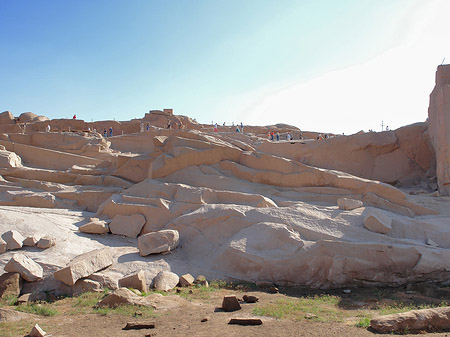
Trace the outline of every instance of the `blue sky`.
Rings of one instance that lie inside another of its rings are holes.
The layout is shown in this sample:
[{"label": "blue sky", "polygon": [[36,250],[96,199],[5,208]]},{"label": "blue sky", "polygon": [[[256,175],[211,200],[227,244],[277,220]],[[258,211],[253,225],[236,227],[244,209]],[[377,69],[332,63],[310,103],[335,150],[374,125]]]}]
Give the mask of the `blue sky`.
[{"label": "blue sky", "polygon": [[427,119],[428,94],[434,86],[434,70],[446,55],[448,28],[445,16],[447,5],[445,0],[299,0],[295,1],[237,0],[202,0],[56,1],[0,0],[0,111],[9,110],[16,116],[27,111],[52,118],[70,118],[74,114],[87,121],[108,119],[125,120],[142,117],[150,109],[174,108],[176,114],[187,115],[204,123],[218,122],[266,125],[279,122],[293,124],[304,130],[351,133],[363,129],[380,129],[381,119],[392,128]]}]

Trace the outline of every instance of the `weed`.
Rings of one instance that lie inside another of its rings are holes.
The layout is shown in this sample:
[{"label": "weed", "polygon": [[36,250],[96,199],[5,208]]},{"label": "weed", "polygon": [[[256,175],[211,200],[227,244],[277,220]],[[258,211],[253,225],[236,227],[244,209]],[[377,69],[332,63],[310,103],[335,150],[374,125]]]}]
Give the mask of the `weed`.
[{"label": "weed", "polygon": [[17,306],[16,310],[24,312],[38,315],[43,316],[54,316],[59,313],[58,312],[55,308],[54,310],[50,305],[45,304],[33,303],[29,303],[29,304]]},{"label": "weed", "polygon": [[355,325],[358,327],[364,328],[368,328],[370,325],[370,318],[368,317],[362,317]]},{"label": "weed", "polygon": [[91,307],[95,306],[97,302],[101,300],[104,296],[104,293],[92,292],[86,292],[76,297],[75,302],[71,305],[74,307]]}]

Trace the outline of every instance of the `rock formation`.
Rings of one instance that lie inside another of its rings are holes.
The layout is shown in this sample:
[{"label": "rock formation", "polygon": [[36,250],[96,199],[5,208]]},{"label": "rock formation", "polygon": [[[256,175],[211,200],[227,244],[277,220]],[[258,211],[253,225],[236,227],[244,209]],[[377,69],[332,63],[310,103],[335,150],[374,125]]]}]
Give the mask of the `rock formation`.
[{"label": "rock formation", "polygon": [[[450,237],[448,233],[450,209],[444,199],[437,197],[436,168],[440,192],[445,194],[445,161],[448,144],[435,127],[440,123],[418,123],[387,132],[338,136],[316,141],[317,133],[302,132],[303,139],[298,139],[299,129],[283,124],[267,127],[245,126],[245,133],[237,133],[230,127],[220,126],[218,132],[214,132],[211,125],[201,125],[184,116],[177,116],[169,111],[152,111],[143,118],[126,122],[108,121],[89,123],[79,120],[46,120],[28,113],[12,119],[10,112],[0,114],[0,187],[0,234],[13,230],[21,235],[4,234],[0,249],[9,245],[42,268],[42,280],[31,286],[31,280],[24,277],[23,291],[37,294],[45,292],[74,293],[88,289],[131,287],[143,291],[152,284],[159,289],[167,290],[178,284],[192,283],[195,276],[201,274],[211,278],[231,278],[251,281],[325,288],[366,284],[397,285],[413,281],[444,281],[450,276]],[[267,139],[267,132],[274,129],[283,134],[294,133],[294,140],[271,141]],[[15,251],[0,252],[0,266],[4,267],[13,257]],[[444,75],[439,75],[433,98],[445,85]],[[102,130],[111,127],[115,130],[113,136],[104,137]],[[40,246],[52,248],[44,250],[35,249],[37,238],[42,238]],[[440,109],[429,107],[441,115]]]}]

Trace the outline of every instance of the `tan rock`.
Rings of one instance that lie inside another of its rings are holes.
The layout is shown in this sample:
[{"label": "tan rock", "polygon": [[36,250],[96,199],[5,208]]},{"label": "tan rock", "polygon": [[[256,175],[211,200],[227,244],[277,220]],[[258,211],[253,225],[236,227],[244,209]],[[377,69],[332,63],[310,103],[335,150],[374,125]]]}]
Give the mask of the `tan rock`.
[{"label": "tan rock", "polygon": [[0,322],[14,322],[27,319],[32,319],[36,317],[33,315],[17,311],[17,310],[10,309],[0,308]]},{"label": "tan rock", "polygon": [[29,302],[30,302],[30,298],[32,294],[33,293],[28,293],[24,294],[17,298],[17,304],[25,304]]},{"label": "tan rock", "polygon": [[73,286],[78,279],[90,276],[92,274],[111,265],[113,262],[111,250],[108,248],[102,248],[104,249],[99,249],[82,254],[73,259],[66,267],[55,272],[54,275],[55,279],[59,280],[69,286]]},{"label": "tan rock", "polygon": [[102,220],[96,219],[91,219],[91,221],[86,224],[79,227],[80,232],[88,233],[93,234],[104,234],[109,232],[109,227],[108,222]]},{"label": "tan rock", "polygon": [[106,272],[101,271],[88,276],[89,279],[99,282],[101,284],[102,288],[107,288],[111,290],[114,290],[118,288],[118,279],[123,276],[119,273],[111,272],[104,271]]},{"label": "tan rock", "polygon": [[74,295],[78,295],[87,292],[102,292],[103,288],[100,282],[95,281],[90,279],[81,279],[77,281],[76,281],[73,287],[73,291],[72,294]]},{"label": "tan rock", "polygon": [[6,242],[7,246],[7,250],[13,250],[22,248],[22,246],[24,238],[20,233],[15,230],[10,230],[2,235],[3,240]]},{"label": "tan rock", "polygon": [[195,280],[191,274],[185,274],[181,276],[180,276],[179,280],[179,284],[182,286],[191,286],[193,285]]},{"label": "tan rock", "polygon": [[19,273],[22,278],[27,281],[31,282],[43,278],[43,268],[38,264],[30,258],[20,253],[16,253],[18,254],[14,254],[7,264],[5,265],[4,269],[6,272]]},{"label": "tan rock", "polygon": [[97,306],[101,306],[116,307],[120,305],[145,305],[145,300],[141,297],[140,297],[130,290],[126,288],[118,288],[113,292],[103,299],[97,303]]},{"label": "tan rock", "polygon": [[26,238],[23,241],[23,246],[27,246],[32,247],[36,246],[36,245],[38,241],[38,239],[34,236],[30,236]]},{"label": "tan rock", "polygon": [[156,290],[165,291],[167,291],[173,289],[178,284],[179,280],[179,279],[178,275],[172,272],[168,271],[160,271],[155,277],[153,281],[153,285]]},{"label": "tan rock", "polygon": [[0,150],[0,167],[5,168],[9,168],[22,167],[22,161],[20,157],[15,153],[4,150]]},{"label": "tan rock", "polygon": [[146,221],[144,216],[140,214],[134,214],[130,216],[122,215],[116,215],[112,220],[109,226],[109,228],[112,234],[122,235],[133,238],[137,237],[140,232]]},{"label": "tan rock", "polygon": [[36,323],[33,327],[30,333],[29,334],[30,337],[44,337],[46,334],[46,332]]},{"label": "tan rock", "polygon": [[19,273],[8,273],[8,272],[1,275],[0,276],[0,298],[4,298],[8,296],[14,296],[18,297],[20,294],[22,287],[22,280]]},{"label": "tan rock", "polygon": [[377,317],[371,320],[370,324],[371,328],[380,333],[402,333],[407,332],[412,333],[422,331],[447,331],[450,327],[450,307],[442,307],[438,308],[417,310]]},{"label": "tan rock", "polygon": [[7,248],[7,244],[0,236],[0,254],[6,252]]},{"label": "tan rock", "polygon": [[36,244],[38,248],[43,249],[47,249],[53,246],[55,246],[56,242],[56,239],[51,237],[43,237]]},{"label": "tan rock", "polygon": [[352,199],[346,198],[339,198],[337,201],[337,202],[339,209],[344,210],[351,210],[359,208],[363,206],[363,202],[359,200]]},{"label": "tan rock", "polygon": [[145,256],[151,254],[161,253],[166,252],[173,250],[178,246],[179,242],[179,234],[177,230],[161,230],[161,231],[149,233],[143,235],[138,238],[138,242],[139,252],[141,256]]},{"label": "tan rock", "polygon": [[365,227],[370,231],[378,233],[385,234],[392,230],[392,219],[382,211],[377,209],[369,208],[366,212],[363,222]]},{"label": "tan rock", "polygon": [[148,290],[146,282],[145,274],[143,270],[141,270],[139,272],[128,276],[121,279],[118,282],[119,287],[123,287],[136,289],[142,292],[148,292]]},{"label": "tan rock", "polygon": [[241,309],[241,307],[235,295],[228,295],[223,298],[222,306],[223,310],[229,312],[239,310]]}]

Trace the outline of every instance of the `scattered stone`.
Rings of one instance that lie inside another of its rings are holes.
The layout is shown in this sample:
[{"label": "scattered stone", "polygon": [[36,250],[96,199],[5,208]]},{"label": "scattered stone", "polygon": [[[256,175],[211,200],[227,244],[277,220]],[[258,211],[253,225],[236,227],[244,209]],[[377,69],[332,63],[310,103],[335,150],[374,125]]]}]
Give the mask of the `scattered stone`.
[{"label": "scattered stone", "polygon": [[2,235],[3,240],[6,242],[7,246],[7,250],[13,250],[22,248],[22,244],[24,240],[24,237],[18,232],[14,230],[10,230]]},{"label": "scattered stone", "polygon": [[142,229],[146,222],[146,220],[144,216],[140,214],[134,214],[129,216],[125,215],[116,215],[112,220],[109,226],[109,228],[112,234],[122,235],[127,237],[136,238]]},{"label": "scattered stone", "polygon": [[0,276],[0,298],[4,298],[8,296],[19,296],[22,288],[22,280],[19,273],[5,273],[1,275]]},{"label": "scattered stone", "polygon": [[209,285],[208,281],[207,281],[205,276],[201,275],[198,275],[194,282],[195,284],[199,284],[206,287],[209,287]]},{"label": "scattered stone", "polygon": [[279,293],[279,289],[277,287],[273,286],[269,288],[268,291],[269,293],[276,294],[274,293]]},{"label": "scattered stone", "polygon": [[181,276],[180,276],[179,280],[179,284],[182,286],[191,286],[193,285],[195,280],[191,274],[186,274]]},{"label": "scattered stone", "polygon": [[154,254],[159,253],[168,252],[174,249],[178,246],[179,242],[179,234],[177,230],[161,230],[161,231],[149,233],[143,235],[138,238],[138,243],[139,251],[141,256],[146,256],[150,254]]},{"label": "scattered stone", "polygon": [[160,271],[156,276],[153,281],[154,287],[155,289],[163,291],[167,291],[174,288],[178,283],[179,279],[178,275],[172,272],[166,271]]},{"label": "scattered stone", "polygon": [[59,280],[69,286],[73,286],[78,279],[90,276],[92,274],[113,264],[113,262],[111,250],[108,248],[102,248],[104,249],[99,249],[82,254],[74,258],[66,267],[55,272],[54,275],[55,279]]},{"label": "scattered stone", "polygon": [[119,287],[133,288],[142,292],[147,292],[148,290],[146,282],[145,274],[143,270],[140,270],[139,272],[120,279],[118,282]]},{"label": "scattered stone", "polygon": [[205,316],[205,317],[201,319],[202,324],[204,322],[205,322],[209,321],[210,317],[209,316]]},{"label": "scattered stone", "polygon": [[30,302],[30,298],[32,294],[30,293],[26,293],[28,294],[24,294],[19,297],[18,296],[17,303],[18,304],[25,304],[29,302]]},{"label": "scattered stone", "polygon": [[189,291],[189,294],[193,294],[193,290],[191,288]]},{"label": "scattered stone", "polygon": [[0,253],[2,253],[6,252],[7,248],[7,244],[0,236]]},{"label": "scattered stone", "polygon": [[89,223],[86,224],[79,227],[79,231],[82,232],[92,234],[104,234],[109,232],[109,226],[107,221],[101,220],[97,218],[91,218]]},{"label": "scattered stone", "polygon": [[260,300],[259,299],[257,296],[249,295],[245,295],[244,294],[243,299],[246,303],[255,303]]},{"label": "scattered stone", "polygon": [[113,292],[97,303],[97,306],[102,306],[115,307],[126,304],[133,305],[145,305],[143,298],[138,296],[130,290],[126,288],[119,288]]},{"label": "scattered stone", "polygon": [[53,246],[55,246],[56,242],[56,240],[55,238],[47,237],[43,237],[36,244],[38,248],[43,249],[47,249]]},{"label": "scattered stone", "polygon": [[377,317],[370,321],[370,325],[372,329],[380,333],[403,333],[407,331],[411,333],[422,331],[448,331],[450,328],[450,307],[443,307],[439,308],[417,310]]},{"label": "scattered stone", "polygon": [[430,239],[427,240],[427,245],[429,245],[435,247],[439,247],[439,244],[438,244],[432,240]]},{"label": "scattered stone", "polygon": [[222,307],[224,311],[230,312],[242,309],[235,295],[228,295],[223,298]]},{"label": "scattered stone", "polygon": [[23,246],[27,246],[32,247],[36,246],[36,245],[38,241],[36,237],[35,236],[31,236],[26,238],[23,240]]},{"label": "scattered stone", "polygon": [[262,325],[263,323],[261,319],[259,318],[240,318],[234,317],[236,318],[231,318],[228,324],[233,324],[246,326],[253,325]]},{"label": "scattered stone", "polygon": [[351,292],[351,289],[345,289],[344,288],[343,293],[348,294],[352,293]]},{"label": "scattered stone", "polygon": [[339,198],[337,201],[337,202],[339,209],[344,210],[351,210],[359,208],[363,206],[363,202],[359,200],[352,199],[346,198]]},{"label": "scattered stone", "polygon": [[74,295],[78,295],[87,292],[100,292],[104,291],[102,286],[99,282],[89,279],[81,279],[76,281],[73,287],[72,294]]},{"label": "scattered stone", "polygon": [[44,337],[46,334],[46,332],[36,323],[29,334],[30,337]]},{"label": "scattered stone", "polygon": [[143,321],[139,321],[141,322],[127,322],[126,326],[122,329],[125,330],[132,330],[147,329],[151,329],[155,328],[155,322]]},{"label": "scattered stone", "polygon": [[376,233],[385,234],[392,230],[392,219],[388,216],[381,210],[372,208],[368,208],[365,216],[363,222],[365,227],[369,230]]},{"label": "scattered stone", "polygon": [[7,264],[5,265],[4,269],[6,272],[19,273],[22,278],[27,281],[32,282],[37,280],[43,278],[43,268],[38,264],[34,261],[28,257],[20,253],[16,253],[18,254],[14,254]]},{"label": "scattered stone", "polygon": [[304,319],[313,319],[318,317],[317,315],[310,313],[306,313],[304,317],[306,318]]}]

